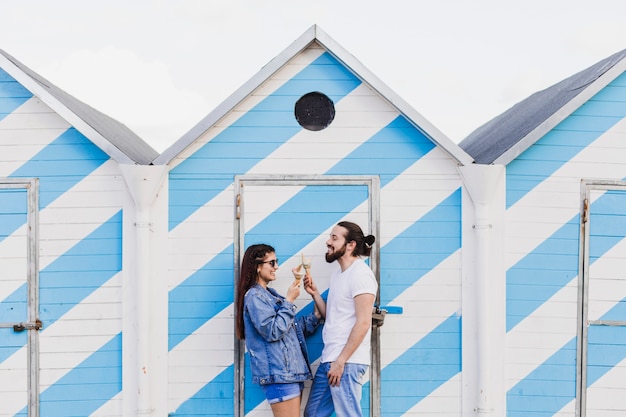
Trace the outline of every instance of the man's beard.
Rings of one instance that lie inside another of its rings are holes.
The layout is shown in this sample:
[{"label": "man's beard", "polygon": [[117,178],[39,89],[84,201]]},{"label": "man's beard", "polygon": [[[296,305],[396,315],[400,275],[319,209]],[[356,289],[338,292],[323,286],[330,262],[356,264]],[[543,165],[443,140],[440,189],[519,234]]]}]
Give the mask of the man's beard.
[{"label": "man's beard", "polygon": [[335,250],[331,253],[326,253],[325,256],[327,263],[331,263],[343,256],[346,252],[347,244],[346,242],[339,250]]}]

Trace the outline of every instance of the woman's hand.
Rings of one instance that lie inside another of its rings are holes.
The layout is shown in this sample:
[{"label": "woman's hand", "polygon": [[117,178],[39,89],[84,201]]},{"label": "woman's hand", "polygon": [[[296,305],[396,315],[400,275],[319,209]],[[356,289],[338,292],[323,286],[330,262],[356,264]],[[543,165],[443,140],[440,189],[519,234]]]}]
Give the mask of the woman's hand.
[{"label": "woman's hand", "polygon": [[294,281],[290,286],[287,291],[286,297],[287,301],[288,301],[292,303],[297,299],[300,294],[300,286],[298,282]]}]

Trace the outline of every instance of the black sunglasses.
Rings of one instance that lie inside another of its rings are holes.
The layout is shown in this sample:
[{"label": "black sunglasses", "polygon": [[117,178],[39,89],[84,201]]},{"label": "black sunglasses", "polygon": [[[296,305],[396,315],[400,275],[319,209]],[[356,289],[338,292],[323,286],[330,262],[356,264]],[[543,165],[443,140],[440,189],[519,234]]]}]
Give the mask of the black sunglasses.
[{"label": "black sunglasses", "polygon": [[262,264],[269,263],[272,268],[276,267],[278,264],[279,263],[278,259],[271,259],[273,260],[265,261],[261,261],[260,263]]}]

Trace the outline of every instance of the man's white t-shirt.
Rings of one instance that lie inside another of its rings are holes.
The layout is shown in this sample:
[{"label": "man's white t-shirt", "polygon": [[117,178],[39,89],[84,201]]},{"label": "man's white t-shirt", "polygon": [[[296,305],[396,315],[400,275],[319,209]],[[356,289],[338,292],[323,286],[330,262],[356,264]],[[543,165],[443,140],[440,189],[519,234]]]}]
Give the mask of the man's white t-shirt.
[{"label": "man's white t-shirt", "polygon": [[[326,316],[322,334],[324,345],[321,357],[321,362],[332,362],[336,360],[347,342],[350,333],[356,322],[356,315],[354,298],[361,294],[371,294],[376,295],[378,287],[377,281],[371,268],[361,259],[356,259],[343,273],[340,268],[331,275],[326,310]],[[347,362],[352,363],[370,365],[370,349],[371,327],[360,345]]]}]

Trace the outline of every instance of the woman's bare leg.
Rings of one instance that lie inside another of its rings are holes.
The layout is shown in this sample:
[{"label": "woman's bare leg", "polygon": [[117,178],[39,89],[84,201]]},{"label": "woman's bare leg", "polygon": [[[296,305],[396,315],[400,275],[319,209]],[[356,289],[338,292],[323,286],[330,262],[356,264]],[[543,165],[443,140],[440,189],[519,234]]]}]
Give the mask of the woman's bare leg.
[{"label": "woman's bare leg", "polygon": [[291,399],[286,401],[271,404],[271,406],[274,417],[300,417],[300,408],[301,400],[300,396]]}]

